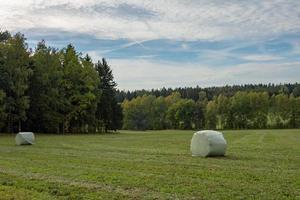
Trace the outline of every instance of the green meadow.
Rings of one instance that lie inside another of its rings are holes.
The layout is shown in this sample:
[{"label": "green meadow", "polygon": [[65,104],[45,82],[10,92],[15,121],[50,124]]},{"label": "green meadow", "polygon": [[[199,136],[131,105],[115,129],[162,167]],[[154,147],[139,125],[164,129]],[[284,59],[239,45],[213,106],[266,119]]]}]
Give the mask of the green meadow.
[{"label": "green meadow", "polygon": [[116,134],[88,135],[36,135],[36,144],[31,146],[14,146],[14,135],[0,135],[0,199],[39,199],[177,199],[300,199],[300,130],[264,130],[224,131],[224,135],[228,143],[228,148],[225,157],[204,158],[192,157],[189,148],[192,135],[194,131],[181,131],[169,130],[167,131],[148,131],[144,132],[122,131]]}]

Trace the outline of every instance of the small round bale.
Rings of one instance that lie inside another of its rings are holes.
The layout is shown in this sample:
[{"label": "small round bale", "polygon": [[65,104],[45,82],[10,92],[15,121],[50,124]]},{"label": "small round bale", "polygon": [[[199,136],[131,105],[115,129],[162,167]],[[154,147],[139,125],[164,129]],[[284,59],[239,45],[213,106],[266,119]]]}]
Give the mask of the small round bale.
[{"label": "small round bale", "polygon": [[194,133],[194,134],[191,141],[191,148],[192,156],[199,156],[203,157],[214,156],[224,156],[226,151],[227,143],[221,132],[210,130],[203,130],[205,131],[201,131]]},{"label": "small round bale", "polygon": [[34,134],[31,132],[20,132],[16,135],[15,139],[16,145],[30,145],[34,144],[35,138]]}]

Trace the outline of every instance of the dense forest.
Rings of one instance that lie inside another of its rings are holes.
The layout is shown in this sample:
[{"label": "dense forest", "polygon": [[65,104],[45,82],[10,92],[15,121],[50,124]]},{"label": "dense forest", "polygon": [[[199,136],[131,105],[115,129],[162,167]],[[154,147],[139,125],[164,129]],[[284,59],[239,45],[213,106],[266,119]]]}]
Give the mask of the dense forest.
[{"label": "dense forest", "polygon": [[300,128],[300,84],[268,84],[215,87],[204,88],[196,87],[169,89],[164,88],[155,90],[121,91],[117,90],[112,71],[105,59],[94,63],[89,55],[84,55],[76,50],[74,46],[70,44],[64,48],[58,49],[46,46],[45,41],[39,42],[34,50],[28,48],[25,37],[19,33],[12,35],[8,31],[0,32],[0,132],[31,131],[49,133],[69,133],[106,132],[119,129],[147,130],[176,129],[231,129],[266,128]]},{"label": "dense forest", "polygon": [[294,97],[300,97],[300,83],[288,84],[255,84],[239,85],[216,87],[212,87],[202,88],[198,86],[197,87],[193,87],[177,88],[173,89],[171,88],[167,88],[147,90],[124,91],[117,90],[117,94],[116,94],[118,102],[123,102],[125,99],[130,100],[139,96],[148,95],[153,95],[157,97],[161,96],[165,97],[170,95],[175,92],[180,93],[181,97],[187,99],[192,99],[195,101],[199,101],[199,92],[205,92],[208,100],[213,100],[213,98],[217,96],[222,95],[229,97],[233,96],[236,92],[268,92],[269,96],[276,95],[282,93],[289,95],[293,94]]},{"label": "dense forest", "polygon": [[161,96],[157,97],[153,95],[147,95],[139,96],[130,100],[125,100],[122,104],[124,116],[123,123],[123,128],[128,129],[143,130],[152,129],[156,130],[163,129],[247,129],[270,128],[300,128],[300,97],[296,97],[292,94],[289,95],[284,93],[275,94],[271,95],[267,92],[244,92],[238,91],[232,96],[226,96],[222,94],[215,96],[212,100],[208,100],[206,92],[202,91],[198,94],[198,100],[182,98],[179,92],[175,92],[166,97]]},{"label": "dense forest", "polygon": [[8,32],[0,32],[0,132],[7,132],[28,131],[52,133],[104,132],[121,128],[122,112],[121,106],[116,102],[116,84],[113,79],[113,74],[105,59],[94,64],[88,55],[83,55],[74,48],[71,44],[60,50],[46,46],[44,41],[39,42],[34,51],[28,48],[25,37],[19,33],[12,35]]}]

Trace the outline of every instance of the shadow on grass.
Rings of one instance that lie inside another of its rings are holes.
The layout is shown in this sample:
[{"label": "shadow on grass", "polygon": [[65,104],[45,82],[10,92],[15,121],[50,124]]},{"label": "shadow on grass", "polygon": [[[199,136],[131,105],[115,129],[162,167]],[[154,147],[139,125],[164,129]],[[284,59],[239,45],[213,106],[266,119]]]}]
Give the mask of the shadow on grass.
[{"label": "shadow on grass", "polygon": [[206,157],[206,159],[213,159],[222,160],[226,161],[224,160],[233,161],[245,161],[254,160],[256,159],[250,156],[238,155],[240,156],[229,154],[231,155],[220,156]]},{"label": "shadow on grass", "polygon": [[204,157],[207,159],[212,159],[227,160],[243,160],[247,158],[245,158],[239,157],[235,155],[226,155],[224,156],[216,156]]}]

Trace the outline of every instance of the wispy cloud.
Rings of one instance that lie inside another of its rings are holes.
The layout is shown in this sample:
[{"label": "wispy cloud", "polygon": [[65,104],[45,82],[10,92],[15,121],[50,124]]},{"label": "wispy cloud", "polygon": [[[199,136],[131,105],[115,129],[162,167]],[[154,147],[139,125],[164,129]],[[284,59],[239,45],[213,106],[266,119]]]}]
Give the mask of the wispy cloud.
[{"label": "wispy cloud", "polygon": [[205,86],[231,84],[281,82],[298,82],[300,70],[300,1],[292,0],[279,0],[265,1],[257,0],[247,1],[229,0],[225,1],[217,0],[143,0],[54,0],[50,1],[42,0],[0,0],[0,19],[1,29],[7,29],[14,32],[20,31],[26,34],[30,47],[34,47],[37,41],[45,38],[47,43],[58,48],[64,47],[69,43],[75,44],[79,50],[90,54],[95,60],[106,56],[114,71],[115,77],[121,89],[132,89],[190,86],[200,85]]},{"label": "wispy cloud", "polygon": [[148,40],[141,41],[137,41],[135,40],[132,42],[130,42],[126,44],[119,46],[119,47],[106,50],[100,51],[99,50],[98,54],[106,55],[104,54],[110,53],[114,51],[117,51],[125,49],[136,45],[141,46],[141,47],[146,49],[146,47],[142,44]]},{"label": "wispy cloud", "polygon": [[249,55],[242,57],[242,58],[249,61],[263,61],[261,62],[268,61],[275,61],[283,59],[283,57],[271,55]]},{"label": "wispy cloud", "polygon": [[300,72],[300,61],[273,64],[269,63],[248,63],[235,65],[230,67],[218,68],[212,68],[212,67],[199,64],[188,64],[182,65],[178,63],[164,62],[155,62],[142,59],[128,60],[112,59],[110,63],[114,72],[115,77],[118,81],[120,89],[130,90],[137,89],[145,89],[168,87],[175,87],[194,86],[199,85],[203,87],[206,86],[212,86],[230,84],[228,85],[236,84],[259,83],[283,83],[300,81],[298,75]]},{"label": "wispy cloud", "polygon": [[99,38],[127,38],[136,40],[153,39],[202,40],[217,40],[237,38],[273,37],[279,34],[296,32],[300,32],[300,19],[299,15],[300,5],[300,1],[286,0],[262,1],[257,0],[249,1],[189,0],[185,1],[177,0],[168,0],[164,1],[156,0],[147,1],[129,0],[58,0],[49,1],[39,0],[40,1],[32,0],[23,1],[15,0],[1,1],[0,14],[0,24],[5,28],[16,31],[31,28],[55,28],[59,30],[95,35]]}]

